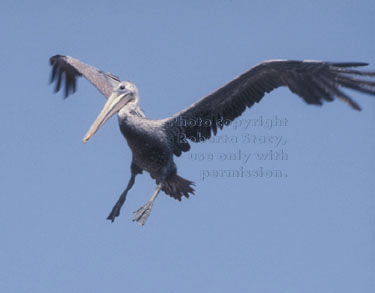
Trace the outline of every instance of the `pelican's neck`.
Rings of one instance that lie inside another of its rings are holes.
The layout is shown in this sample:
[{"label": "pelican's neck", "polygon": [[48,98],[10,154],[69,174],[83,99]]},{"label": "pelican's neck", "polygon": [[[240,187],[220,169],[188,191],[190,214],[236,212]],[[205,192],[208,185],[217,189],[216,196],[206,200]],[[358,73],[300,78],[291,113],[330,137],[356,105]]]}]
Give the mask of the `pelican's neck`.
[{"label": "pelican's neck", "polygon": [[146,122],[147,120],[145,115],[141,109],[138,105],[138,103],[131,102],[124,106],[118,113],[118,120],[121,131],[124,136],[128,140],[132,137],[136,136],[140,136],[144,135],[139,131],[139,126]]},{"label": "pelican's neck", "polygon": [[127,104],[118,112],[118,116],[120,120],[126,119],[132,116],[136,116],[144,118],[146,117],[142,110],[141,109],[138,104],[139,98],[138,100],[138,96],[136,99],[132,101]]}]

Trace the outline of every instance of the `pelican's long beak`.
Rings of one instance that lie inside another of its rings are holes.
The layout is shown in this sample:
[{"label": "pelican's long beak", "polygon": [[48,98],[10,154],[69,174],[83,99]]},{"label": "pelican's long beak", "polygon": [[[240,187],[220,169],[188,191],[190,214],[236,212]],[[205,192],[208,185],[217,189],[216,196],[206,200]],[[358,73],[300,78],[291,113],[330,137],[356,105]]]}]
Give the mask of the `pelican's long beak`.
[{"label": "pelican's long beak", "polygon": [[105,104],[104,107],[93,124],[92,125],[87,133],[83,139],[83,143],[86,143],[96,132],[104,123],[124,106],[129,101],[130,97],[129,92],[125,92],[120,93],[116,92],[113,92]]}]

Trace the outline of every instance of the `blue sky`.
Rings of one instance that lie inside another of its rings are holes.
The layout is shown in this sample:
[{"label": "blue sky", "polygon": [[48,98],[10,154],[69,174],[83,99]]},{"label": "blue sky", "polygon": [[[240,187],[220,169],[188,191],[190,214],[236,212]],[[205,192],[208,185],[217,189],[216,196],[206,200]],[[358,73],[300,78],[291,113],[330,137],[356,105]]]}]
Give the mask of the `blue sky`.
[{"label": "blue sky", "polygon": [[[155,184],[147,174],[138,177],[119,218],[113,224],[104,220],[128,182],[131,154],[118,128],[117,119],[113,118],[85,145],[80,142],[104,104],[104,98],[85,80],[79,80],[77,93],[66,101],[48,85],[50,71],[48,60],[54,54],[69,55],[136,83],[140,92],[141,106],[149,117],[157,119],[172,115],[261,61],[278,58],[370,62],[370,70],[375,70],[374,1],[368,1],[174,1],[110,1],[58,1],[3,1],[0,13],[1,51],[2,56],[0,113],[1,117],[0,168],[1,189],[0,204],[1,241],[0,248],[0,287],[2,292],[98,292],[124,290],[128,292],[326,292],[375,292],[374,218],[374,159],[375,101],[373,97],[351,93],[364,110],[358,113],[338,101],[320,107],[308,106],[286,89],[274,91],[241,117],[242,121],[278,118],[288,122],[285,126],[268,129],[258,126],[243,128],[229,127],[219,135],[230,137],[254,136],[257,142],[226,143],[222,141],[194,145],[191,154],[206,158],[198,162],[187,154],[176,160],[180,175],[196,182],[196,195],[180,203],[162,194],[157,200],[147,224],[143,227],[131,221],[132,212],[144,204],[154,191]],[[281,178],[202,178],[202,174],[216,170],[236,170],[240,168],[280,170],[286,175]],[[286,160],[258,160],[257,155],[270,152],[285,152]],[[230,153],[251,153],[248,162],[225,159]],[[271,143],[281,137],[283,144]]]}]

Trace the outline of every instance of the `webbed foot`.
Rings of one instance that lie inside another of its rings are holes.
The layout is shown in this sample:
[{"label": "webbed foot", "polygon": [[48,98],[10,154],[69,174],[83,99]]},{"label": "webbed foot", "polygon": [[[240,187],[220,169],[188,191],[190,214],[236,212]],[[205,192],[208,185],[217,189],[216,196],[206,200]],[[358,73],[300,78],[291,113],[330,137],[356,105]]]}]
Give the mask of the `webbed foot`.
[{"label": "webbed foot", "polygon": [[109,220],[111,220],[111,222],[114,222],[115,218],[119,216],[120,215],[120,211],[123,204],[124,203],[119,200],[114,206],[111,212],[107,218]]},{"label": "webbed foot", "polygon": [[153,202],[152,201],[148,201],[146,204],[133,213],[133,221],[136,221],[143,226],[147,220],[150,214],[153,204]]}]

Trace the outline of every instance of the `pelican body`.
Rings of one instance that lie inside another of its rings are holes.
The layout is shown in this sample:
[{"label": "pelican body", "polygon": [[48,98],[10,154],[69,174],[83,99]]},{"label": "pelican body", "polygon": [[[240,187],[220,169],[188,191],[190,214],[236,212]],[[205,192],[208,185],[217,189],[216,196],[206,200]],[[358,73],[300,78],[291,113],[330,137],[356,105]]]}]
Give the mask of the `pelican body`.
[{"label": "pelican body", "polygon": [[[120,129],[132,152],[131,175],[127,186],[114,206],[107,219],[113,222],[120,214],[120,210],[126,199],[127,194],[134,184],[136,176],[144,171],[148,172],[156,182],[156,189],[148,202],[134,213],[134,221],[144,225],[149,216],[154,202],[160,191],[180,201],[184,195],[187,199],[190,194],[194,194],[194,183],[179,176],[174,161],[174,156],[179,156],[190,149],[190,142],[199,142],[208,139],[231,121],[241,115],[244,111],[260,101],[265,94],[281,86],[287,86],[291,91],[299,96],[308,104],[322,105],[323,101],[330,102],[337,98],[347,103],[355,110],[360,110],[360,106],[339,88],[348,88],[374,96],[375,92],[375,72],[370,72],[352,69],[352,67],[365,66],[369,64],[357,62],[335,63],[315,61],[273,60],[262,62],[234,79],[230,82],[171,117],[160,120],[148,119],[139,106],[139,95],[137,87],[132,82],[122,81],[115,75],[98,69],[69,56],[56,55],[50,58],[52,68],[51,82],[56,81],[55,93],[61,89],[61,83],[65,78],[65,98],[76,91],[76,78],[82,75],[92,83],[107,99],[103,108],[82,141],[87,142],[106,121],[117,113]],[[197,123],[179,123],[179,121],[193,121]],[[203,120],[207,123],[198,123]]]}]

